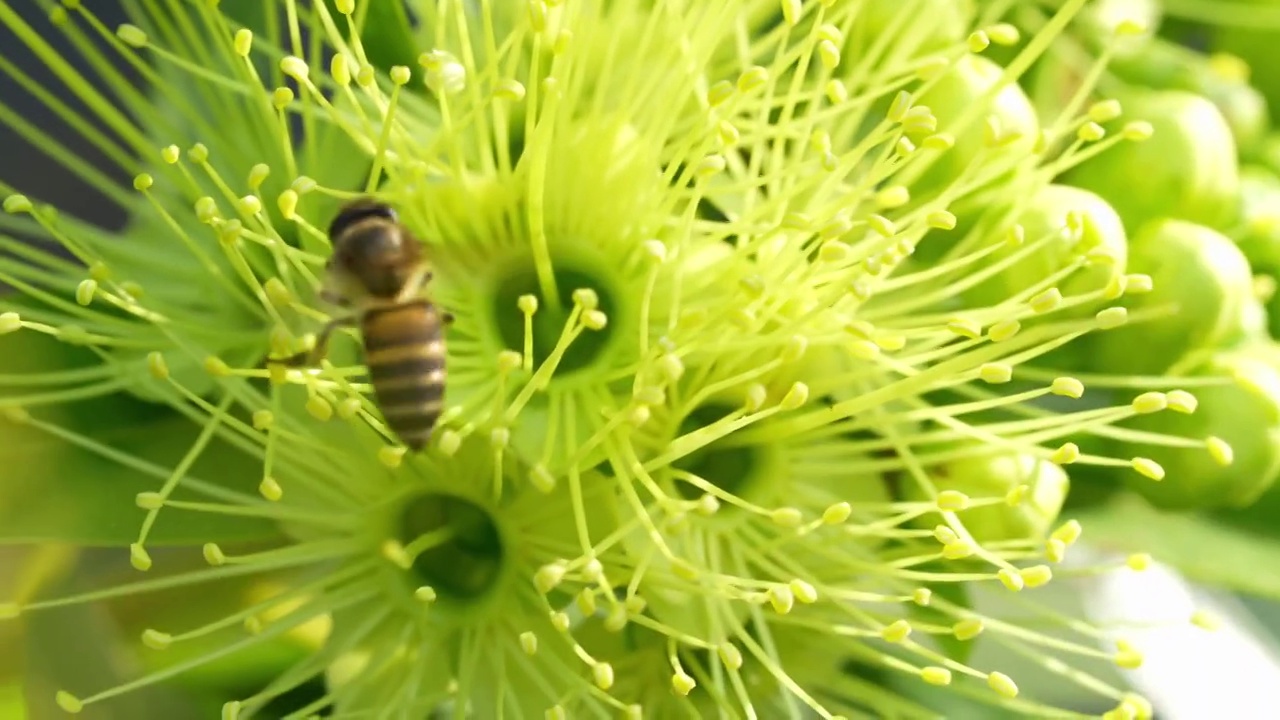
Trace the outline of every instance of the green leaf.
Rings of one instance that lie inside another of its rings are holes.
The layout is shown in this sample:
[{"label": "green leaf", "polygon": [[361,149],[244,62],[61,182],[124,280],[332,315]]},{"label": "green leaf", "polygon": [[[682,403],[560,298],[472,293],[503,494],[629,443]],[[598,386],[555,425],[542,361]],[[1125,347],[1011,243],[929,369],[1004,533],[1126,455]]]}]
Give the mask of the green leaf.
[{"label": "green leaf", "polygon": [[[145,474],[30,424],[0,418],[0,543],[57,541],[116,546],[133,543],[145,514],[134,503],[138,492],[160,490],[165,478]],[[180,462],[203,429],[168,406],[145,402],[119,392],[72,403],[28,408],[31,418],[91,439],[118,452],[162,466],[166,473]],[[0,337],[0,378],[10,377],[9,384],[0,384],[0,397],[12,397],[59,390],[59,386],[26,386],[13,382],[12,377],[95,367],[97,359],[87,352],[69,352],[66,346],[47,336],[26,330]],[[278,538],[279,530],[272,522],[257,519],[166,509],[161,512],[148,542],[158,545]],[[187,475],[221,487],[251,493],[262,478],[258,461],[216,437],[198,458]],[[179,486],[173,498],[207,499]]]},{"label": "green leaf", "polygon": [[1202,515],[1158,511],[1132,494],[1119,495],[1110,503],[1082,510],[1077,516],[1084,528],[1084,536],[1090,543],[1103,548],[1124,552],[1148,552],[1157,560],[1175,568],[1191,580],[1211,585],[1272,598],[1280,598],[1280,575],[1263,569],[1280,567],[1280,538],[1257,533]]}]

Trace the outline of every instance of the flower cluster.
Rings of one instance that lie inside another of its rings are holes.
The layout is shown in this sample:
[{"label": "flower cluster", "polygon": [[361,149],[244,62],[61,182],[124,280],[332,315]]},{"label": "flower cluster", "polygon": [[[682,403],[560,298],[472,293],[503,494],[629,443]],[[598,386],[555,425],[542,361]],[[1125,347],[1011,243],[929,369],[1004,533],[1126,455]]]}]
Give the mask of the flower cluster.
[{"label": "flower cluster", "polygon": [[[173,2],[110,29],[78,1],[55,8],[52,20],[97,74],[90,82],[3,3],[0,19],[95,116],[90,123],[7,62],[3,68],[133,178],[131,190],[77,161],[39,127],[11,122],[129,214],[126,229],[105,231],[18,193],[6,196],[3,229],[51,237],[71,258],[1,237],[0,279],[14,288],[0,330],[34,365],[2,376],[5,431],[31,447],[60,443],[31,464],[60,489],[104,473],[128,479],[57,503],[103,520],[79,537],[91,544],[127,545],[136,577],[50,599],[20,598],[0,608],[13,621],[81,603],[106,603],[140,639],[143,672],[111,686],[59,689],[55,702],[71,714],[192,674],[217,685],[218,667],[265,656],[264,681],[222,704],[223,717],[420,716],[432,711],[479,717],[921,716],[962,696],[1042,718],[1096,710],[1114,718],[1150,717],[1150,705],[1112,680],[1111,670],[1141,665],[1141,649],[1033,600],[1059,574],[1142,570],[1146,555],[1095,568],[1063,564],[1084,527],[1061,513],[1077,471],[1170,503],[1249,502],[1271,484],[1273,447],[1252,440],[1275,425],[1275,392],[1260,398],[1237,359],[1234,385],[1198,352],[1226,337],[1245,308],[1232,305],[1249,263],[1221,255],[1209,223],[1224,201],[1205,191],[1191,201],[1123,174],[1160,172],[1234,197],[1203,164],[1202,125],[1163,97],[1110,97],[1108,67],[1147,37],[1142,23],[1069,0],[1049,12],[1007,1],[591,0],[508,2]],[[425,452],[408,453],[381,419],[355,333],[338,335],[318,368],[287,368],[269,360],[308,350],[334,309],[319,298],[332,245],[324,229],[344,202],[369,194],[392,205],[431,261],[430,299],[448,312],[446,409]],[[1020,673],[1045,675],[1091,699],[1060,709],[1018,690]],[[1016,654],[1024,667],[969,656],[980,641]],[[1205,430],[1241,408],[1240,393],[1255,400],[1231,433]]]}]

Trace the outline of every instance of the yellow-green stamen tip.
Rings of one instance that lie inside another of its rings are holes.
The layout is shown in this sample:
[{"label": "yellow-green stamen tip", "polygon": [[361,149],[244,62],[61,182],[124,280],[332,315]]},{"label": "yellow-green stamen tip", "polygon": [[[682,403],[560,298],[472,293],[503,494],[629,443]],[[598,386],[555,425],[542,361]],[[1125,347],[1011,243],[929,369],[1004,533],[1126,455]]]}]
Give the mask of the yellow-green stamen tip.
[{"label": "yellow-green stamen tip", "polygon": [[1144,571],[1149,568],[1152,562],[1151,555],[1144,553],[1135,553],[1128,556],[1125,564],[1131,569],[1139,572]]},{"label": "yellow-green stamen tip", "polygon": [[84,706],[82,701],[73,695],[65,691],[58,691],[55,696],[56,704],[64,711],[71,714],[78,714],[82,711]]},{"label": "yellow-green stamen tip", "polygon": [[966,494],[956,490],[945,490],[938,493],[936,504],[938,510],[946,512],[960,511],[969,507],[970,499]]},{"label": "yellow-green stamen tip", "polygon": [[272,502],[276,502],[282,499],[283,495],[282,487],[279,484],[273,477],[268,476],[263,478],[258,487],[260,495],[265,499]]},{"label": "yellow-green stamen tip", "polygon": [[947,668],[936,666],[929,666],[921,669],[921,677],[927,684],[938,686],[946,686],[951,684],[952,680],[952,672]]},{"label": "yellow-green stamen tip", "polygon": [[1015,698],[1019,692],[1017,686],[1009,676],[999,672],[993,672],[988,675],[988,684],[990,688],[1006,698]]},{"label": "yellow-green stamen tip", "polygon": [[981,620],[974,618],[959,621],[952,626],[952,633],[955,638],[961,641],[968,641],[978,636],[984,631],[985,627]]},{"label": "yellow-green stamen tip", "polygon": [[1076,399],[1080,399],[1083,395],[1085,390],[1084,385],[1080,380],[1070,377],[1059,377],[1054,380],[1051,386],[1051,392],[1055,395]]},{"label": "yellow-green stamen tip", "polygon": [[1021,591],[1025,587],[1025,582],[1020,572],[1015,569],[1007,568],[1003,568],[997,574],[998,580],[1009,590],[1015,592]]},{"label": "yellow-green stamen tip", "polygon": [[1214,461],[1219,465],[1224,467],[1229,466],[1234,462],[1234,451],[1230,444],[1218,437],[1208,437],[1205,442],[1207,449]]},{"label": "yellow-green stamen tip", "polygon": [[142,643],[149,648],[156,650],[163,650],[168,648],[171,644],[173,639],[170,634],[161,632],[153,629],[147,629],[142,632],[141,639]]},{"label": "yellow-green stamen tip", "polygon": [[906,620],[900,619],[882,629],[880,633],[882,639],[888,642],[895,643],[901,642],[907,638],[913,630],[910,625]]},{"label": "yellow-green stamen tip", "polygon": [[202,553],[205,560],[210,566],[220,566],[226,563],[226,557],[218,544],[214,543],[206,543],[202,548]]},{"label": "yellow-green stamen tip", "polygon": [[138,543],[132,543],[129,548],[130,554],[130,562],[133,567],[138,570],[144,572],[148,571],[152,566],[152,561],[149,555],[143,546]]},{"label": "yellow-green stamen tip", "polygon": [[1159,481],[1163,480],[1165,476],[1165,471],[1161,465],[1152,459],[1140,457],[1135,457],[1129,462],[1132,468],[1142,475],[1152,480]]}]

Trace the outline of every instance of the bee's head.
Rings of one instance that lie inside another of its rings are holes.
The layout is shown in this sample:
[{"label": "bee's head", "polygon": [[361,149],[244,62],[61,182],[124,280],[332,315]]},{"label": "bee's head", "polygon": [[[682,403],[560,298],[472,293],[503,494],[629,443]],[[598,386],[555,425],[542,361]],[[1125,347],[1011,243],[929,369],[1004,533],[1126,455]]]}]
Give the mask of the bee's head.
[{"label": "bee's head", "polygon": [[419,273],[421,250],[418,241],[400,226],[396,214],[389,206],[369,200],[359,200],[344,207],[330,225],[330,234],[333,244],[333,254],[327,265],[336,293],[351,300],[367,297],[382,299],[395,298]]}]

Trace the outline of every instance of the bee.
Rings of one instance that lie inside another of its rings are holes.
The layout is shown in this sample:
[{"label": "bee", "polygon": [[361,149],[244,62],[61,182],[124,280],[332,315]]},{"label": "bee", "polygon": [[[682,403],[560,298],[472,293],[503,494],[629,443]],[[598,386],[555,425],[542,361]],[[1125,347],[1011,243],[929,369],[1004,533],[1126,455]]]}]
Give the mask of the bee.
[{"label": "bee", "polygon": [[290,365],[317,365],[327,354],[330,337],[337,328],[358,326],[363,346],[364,358],[377,405],[387,425],[403,444],[416,453],[426,446],[442,411],[446,380],[444,327],[452,323],[454,318],[425,297],[422,291],[433,276],[423,256],[422,245],[400,221],[393,207],[369,198],[360,198],[343,206],[327,230],[334,250],[325,267],[326,277],[321,299],[350,311],[334,317],[321,331],[312,350],[275,361]]}]

